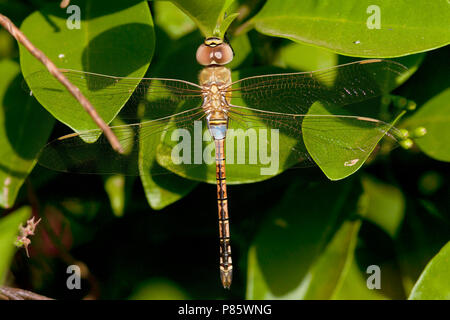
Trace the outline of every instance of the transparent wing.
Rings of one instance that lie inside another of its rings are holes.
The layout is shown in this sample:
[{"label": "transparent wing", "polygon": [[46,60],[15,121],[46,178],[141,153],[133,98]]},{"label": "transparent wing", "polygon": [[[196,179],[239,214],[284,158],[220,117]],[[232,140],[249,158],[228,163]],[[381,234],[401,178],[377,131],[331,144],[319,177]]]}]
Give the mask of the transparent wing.
[{"label": "transparent wing", "polygon": [[229,90],[233,93],[233,105],[245,105],[263,111],[294,114],[306,114],[309,108],[314,102],[319,101],[324,105],[343,106],[363,101],[387,93],[395,87],[396,78],[408,69],[397,62],[375,59],[371,59],[342,65],[319,71],[255,76],[246,78],[233,82]]},{"label": "transparent wing", "polygon": [[[245,160],[249,175],[273,175],[291,167],[306,167],[319,165],[322,169],[326,166],[337,168],[359,166],[368,158],[380,140],[386,135],[395,143],[401,136],[401,132],[391,124],[375,119],[364,117],[345,115],[300,115],[268,113],[241,107],[234,107],[230,112],[230,128],[227,139],[227,144],[230,144],[234,130],[243,131],[248,142],[247,149],[251,143],[249,139],[255,138],[253,144],[257,145],[259,149],[251,161],[251,149],[246,153]],[[239,160],[227,158],[227,169],[239,165]]]},{"label": "transparent wing", "polygon": [[[122,109],[117,117],[122,124],[111,128],[127,152],[123,155],[114,152],[100,130],[93,130],[67,135],[49,143],[41,152],[38,163],[53,170],[66,172],[102,174],[119,173],[129,175],[136,175],[140,174],[139,164],[146,163],[143,167],[152,169],[152,174],[167,173],[164,169],[156,165],[156,151],[165,134],[169,135],[175,130],[183,128],[188,131],[192,128],[194,121],[202,118],[204,114],[201,109],[202,100],[201,89],[198,85],[183,80],[155,78],[146,78],[140,79],[116,77],[73,70],[62,70],[66,77],[81,90],[96,108],[116,108],[128,100],[127,105]],[[63,108],[65,102],[72,97],[47,71],[40,71],[30,75],[26,78],[34,93],[50,93],[52,104],[60,104]],[[138,161],[140,157],[144,157],[143,161]],[[143,156],[141,150],[146,150]]]},{"label": "transparent wing", "polygon": [[[315,101],[325,106],[339,107],[372,98],[390,90],[395,82],[395,77],[405,71],[405,67],[393,62],[378,60],[371,60],[344,65],[317,72],[261,76],[246,78],[232,84],[233,101],[241,99],[247,107],[233,105],[230,111],[230,128],[227,138],[227,171],[230,182],[261,180],[261,174],[270,176],[300,162],[301,166],[333,164],[337,166],[353,166],[364,161],[385,134],[391,132],[390,137],[395,137],[399,134],[390,124],[371,118],[341,115],[312,115],[307,113]],[[94,97],[126,95],[133,89],[135,94],[129,103],[135,107],[124,119],[146,119],[141,123],[112,127],[126,151],[126,155],[119,155],[112,150],[106,140],[102,137],[94,143],[84,143],[99,135],[98,130],[65,136],[49,144],[42,152],[39,163],[55,170],[86,173],[106,173],[139,174],[139,163],[146,163],[150,174],[167,173],[156,162],[180,175],[198,179],[202,176],[213,179],[215,174],[214,165],[195,160],[199,153],[194,146],[198,140],[196,124],[203,119],[204,114],[200,107],[202,99],[199,86],[187,82],[167,79],[142,79],[137,86],[131,79],[67,71],[71,81]],[[179,153],[174,157],[173,151],[179,143],[170,138],[177,129],[183,129],[191,140],[190,157]],[[260,129],[271,132],[253,134],[248,131]],[[334,157],[316,157],[327,152]],[[204,146],[204,140],[200,137],[200,146]],[[176,157],[189,160],[179,162]],[[249,137],[260,139],[251,142]],[[205,130],[204,126],[200,131],[200,136]],[[228,150],[233,150],[233,155],[229,155]],[[232,146],[229,141],[237,141]],[[241,130],[238,134],[232,130]],[[256,151],[256,157],[250,153]],[[149,161],[156,165],[148,165]]]},{"label": "transparent wing", "polygon": [[[122,119],[128,119],[132,122],[137,122],[145,115],[154,114],[152,118],[165,117],[181,111],[188,110],[201,105],[202,99],[201,87],[191,82],[173,79],[153,78],[135,78],[117,77],[74,70],[60,69],[63,73],[89,100],[99,112],[101,116],[110,114],[109,109],[118,109],[128,101],[127,106],[121,113]],[[36,96],[50,103],[55,107],[64,108],[67,101],[74,98],[65,88],[46,71],[42,70],[31,74],[26,77],[26,81]]]},{"label": "transparent wing", "polygon": [[[261,152],[252,158],[248,151],[245,159],[250,175],[266,174],[272,175],[292,166],[310,166],[319,165],[322,169],[326,167],[351,168],[359,167],[369,156],[383,136],[387,135],[394,141],[402,135],[389,123],[368,117],[350,114],[343,106],[352,105],[352,113],[355,106],[359,112],[362,106],[356,103],[373,98],[388,92],[395,87],[396,78],[407,70],[404,66],[395,62],[382,60],[365,60],[319,71],[258,76],[241,79],[233,83],[230,88],[233,98],[230,113],[230,129],[245,131],[246,140],[255,137],[253,144],[257,144]],[[322,106],[326,114],[313,114],[311,107],[317,104]],[[227,168],[235,165],[227,158]],[[258,130],[256,134],[247,131]],[[230,159],[238,164],[238,159]]]},{"label": "transparent wing", "polygon": [[[126,175],[153,174],[168,173],[165,169],[156,164],[156,155],[159,146],[163,143],[166,136],[170,139],[173,132],[177,130],[183,130],[190,133],[194,131],[194,125],[197,121],[201,121],[204,116],[201,106],[166,118],[144,121],[140,123],[112,126],[112,130],[125,150],[125,154],[120,154],[112,149],[107,139],[102,134],[94,143],[87,143],[91,137],[97,137],[101,134],[101,130],[91,130],[83,132],[70,134],[59,138],[46,145],[41,151],[38,158],[38,164],[53,170],[64,172],[95,174],[110,174],[117,173]],[[143,165],[144,161],[153,162],[139,168],[139,164]],[[150,168],[148,172],[142,172],[142,167]],[[139,157],[144,157],[143,161],[139,162]]]},{"label": "transparent wing", "polygon": [[[350,167],[365,161],[381,138],[386,135],[394,140],[401,135],[392,125],[379,120],[354,116],[302,115],[296,116],[266,113],[235,108],[230,113],[229,127],[226,146],[227,178],[230,183],[257,181],[277,174],[290,167],[299,167],[332,165],[338,167]],[[151,120],[138,123],[111,127],[126,151],[124,155],[116,153],[102,134],[93,144],[84,142],[91,136],[98,136],[100,130],[93,130],[64,136],[48,144],[41,152],[38,159],[39,164],[50,169],[64,172],[106,174],[117,173],[128,175],[152,175],[168,173],[167,169],[182,176],[194,179],[213,181],[215,177],[214,156],[214,144],[204,138],[207,130],[204,121],[204,112],[200,107],[165,119]],[[320,153],[329,155],[332,157],[314,157]],[[184,142],[185,150],[179,149],[180,142]]]}]

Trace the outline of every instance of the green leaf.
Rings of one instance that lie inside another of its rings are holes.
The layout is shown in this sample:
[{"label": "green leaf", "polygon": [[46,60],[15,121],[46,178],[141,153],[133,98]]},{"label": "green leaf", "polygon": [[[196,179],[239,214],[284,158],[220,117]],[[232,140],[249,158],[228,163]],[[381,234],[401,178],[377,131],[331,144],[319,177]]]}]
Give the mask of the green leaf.
[{"label": "green leaf", "polygon": [[[342,224],[343,219],[353,213],[356,208],[356,202],[358,189],[351,180],[337,183],[322,183],[309,186],[294,181],[286,193],[281,202],[267,217],[250,249],[248,258],[247,299],[323,299],[331,297],[337,287],[349,261],[353,254],[355,242],[359,228],[360,222],[356,221],[348,221]],[[323,195],[327,195],[327,201],[323,201]]]},{"label": "green leaf", "polygon": [[[289,42],[283,46],[282,46],[274,63],[274,65],[284,68],[288,68],[300,71],[310,71],[319,70],[335,66],[360,60],[360,59],[352,57],[342,56],[324,48],[293,42]],[[396,85],[399,86],[409,79],[410,76],[415,73],[423,61],[427,53],[420,53],[392,59],[392,60],[397,62],[408,68],[408,69],[396,78]]]},{"label": "green leaf", "polygon": [[[308,150],[324,172],[330,179],[335,180],[341,179],[354,172],[361,166],[370,154],[376,144],[383,135],[383,132],[376,129],[367,127],[355,128],[351,121],[346,122],[341,120],[336,120],[336,126],[342,127],[342,130],[336,130],[343,133],[337,137],[334,133],[327,138],[333,141],[337,138],[340,142],[345,141],[349,145],[358,140],[358,135],[364,134],[367,139],[360,139],[373,147],[369,150],[365,150],[365,156],[360,158],[359,166],[351,166],[342,168],[342,164],[351,159],[355,159],[354,154],[351,150],[344,150],[338,147],[334,150],[329,148],[327,144],[323,144],[324,141],[313,139],[317,134],[316,130],[310,130],[308,123],[314,124],[315,119],[306,117],[303,123],[307,126],[303,129],[305,144]],[[330,51],[317,47],[295,43],[288,43],[279,50],[279,54],[275,63],[277,66],[291,68],[295,70],[303,71],[320,70],[338,65],[339,58],[344,58],[346,63],[352,60],[338,55]],[[311,107],[308,114],[332,114],[318,103]],[[397,85],[406,78],[404,73],[395,80]],[[337,110],[336,114],[342,114],[342,110]],[[327,132],[322,138],[326,139]],[[374,105],[375,109],[379,106]],[[372,143],[368,143],[371,139]],[[353,114],[349,112],[348,115]]]},{"label": "green leaf", "polygon": [[330,299],[338,289],[346,274],[353,259],[355,249],[361,224],[361,220],[345,221],[336,233],[322,254],[311,269],[310,273],[310,277],[307,290],[303,299]]},{"label": "green leaf", "polygon": [[219,38],[223,38],[229,27],[232,23],[239,15],[239,13],[235,13],[228,15],[222,22],[219,26],[217,31],[217,35]]},{"label": "green leaf", "polygon": [[417,194],[412,194],[406,201],[408,208],[402,227],[395,240],[396,261],[401,269],[402,280],[406,295],[408,296],[418,279],[420,275],[426,266],[441,248],[449,241],[450,227],[446,213],[448,186],[447,190],[443,190],[441,198],[432,197],[426,199],[432,199],[435,205],[442,207],[442,216],[436,215],[429,212],[417,199]]},{"label": "green leaf", "polygon": [[0,69],[2,73],[0,80],[0,184],[0,206],[7,208],[12,206],[24,181],[35,165],[38,152],[43,147],[47,140],[53,127],[54,120],[35,100],[35,99],[22,90],[21,84],[23,80],[20,74],[20,68],[18,64],[9,60],[4,60],[0,62]]},{"label": "green leaf", "polygon": [[[139,169],[146,197],[151,207],[156,210],[160,210],[184,197],[197,186],[198,182],[185,179],[166,169],[166,174],[152,174],[156,169],[160,173],[162,168],[158,163],[156,158],[158,147],[161,141],[161,134],[155,134],[144,138],[140,140],[139,159]],[[196,62],[194,53],[197,47],[202,40],[198,33],[194,32],[170,43],[167,50],[162,57],[154,67],[151,74],[157,77],[168,77],[178,79],[188,80],[197,82],[196,80],[200,67]],[[172,66],[175,60],[179,61],[178,68]],[[192,52],[192,54],[185,54],[185,52]],[[147,98],[151,101],[151,96]]]},{"label": "green leaf", "polygon": [[[69,29],[67,26],[69,15],[55,3],[33,13],[23,22],[21,29],[34,45],[41,49],[58,67],[118,76],[143,77],[148,67],[154,51],[154,30],[151,15],[146,1],[137,0],[122,2],[112,2],[104,0],[92,1],[84,0],[77,3],[81,10],[80,29]],[[22,71],[33,93],[39,102],[56,118],[76,131],[98,128],[87,113],[63,86],[48,73],[43,70],[43,66],[21,46],[20,51]],[[98,95],[98,91],[104,88],[94,83],[88,83],[89,90],[84,90],[83,94],[88,98],[104,121],[108,123],[113,119],[131,95],[133,90],[128,93],[113,95]],[[94,98],[90,93],[95,91],[97,94]],[[75,79],[79,81],[87,81],[82,79]],[[136,85],[140,82],[136,78]]]},{"label": "green leaf", "polygon": [[[397,263],[394,249],[392,239],[380,229],[371,223],[363,219],[363,225],[359,234],[353,259],[349,264],[347,273],[343,276],[339,287],[331,298],[341,300],[354,300],[405,299],[404,289],[401,274]],[[358,215],[366,218],[367,210],[363,204],[374,205],[366,202],[367,194],[363,193],[358,202]],[[374,279],[380,286],[374,288]]]},{"label": "green leaf", "polygon": [[[443,47],[444,48],[425,53],[425,56],[414,76],[404,85],[398,88],[395,93],[400,96],[404,97],[415,102],[418,107],[422,106],[432,98],[450,87],[450,78],[448,75],[447,69],[442,67],[447,64],[450,53],[450,46]],[[418,66],[411,66],[403,59],[411,59],[418,55],[413,55],[399,58],[399,62],[403,63],[411,69],[416,68]]]},{"label": "green leaf", "polygon": [[177,201],[185,196],[196,187],[197,182],[185,179],[169,171],[165,174],[161,175],[153,175],[151,174],[155,169],[162,170],[156,160],[156,150],[161,138],[160,134],[155,136],[146,138],[141,141],[139,161],[141,175],[141,179],[144,189],[146,197],[151,207],[156,210],[159,210]]},{"label": "green leaf", "polygon": [[425,53],[417,53],[419,54],[415,54],[397,58],[396,58],[392,60],[400,63],[408,68],[408,70],[399,77],[397,79],[397,85],[399,86],[408,80],[418,69],[421,65],[427,54]]},{"label": "green leaf", "polygon": [[[9,59],[14,58],[17,54],[17,49],[15,45],[15,40],[8,31],[4,29],[0,29],[0,59]],[[0,7],[0,12],[5,15],[5,13]]]},{"label": "green leaf", "polygon": [[[449,43],[450,35],[450,13],[448,0],[438,0],[431,2],[423,0],[412,3],[406,0],[396,1],[382,0],[375,2],[368,0],[352,0],[343,2],[306,0],[302,1],[292,0],[279,1],[275,0],[269,0],[258,14],[254,18],[255,28],[260,32],[268,35],[286,38],[299,42],[319,46],[344,55],[363,57],[396,57],[430,50],[444,46]],[[379,28],[368,28],[375,26],[377,21],[373,4],[379,8]]]},{"label": "green leaf", "polygon": [[450,300],[450,243],[449,241],[427,265],[414,286],[409,297],[410,300]]},{"label": "green leaf", "polygon": [[169,174],[163,176],[147,177],[143,178],[142,182],[148,202],[153,209],[160,210],[173,203],[181,199],[191,192],[197,185],[197,183],[180,177],[176,175],[168,173]]},{"label": "green leaf", "polygon": [[349,266],[348,270],[338,289],[337,289],[332,298],[332,299],[337,300],[385,300],[390,298],[382,291],[375,289],[369,289],[367,286],[367,279],[369,276],[369,274],[363,272],[360,268],[355,258],[353,258]]},{"label": "green leaf", "polygon": [[301,71],[311,71],[323,69],[338,65],[338,55],[334,53],[324,49],[298,43],[289,43],[280,49],[275,65],[284,68],[290,68]]},{"label": "green leaf", "polygon": [[123,216],[125,205],[125,201],[126,197],[125,192],[125,181],[126,177],[122,175],[113,175],[106,178],[105,185],[105,190],[107,193],[110,201],[111,207],[115,216],[119,217]]},{"label": "green leaf", "polygon": [[396,187],[388,184],[383,183],[370,176],[364,176],[362,179],[365,200],[367,201],[364,215],[366,219],[370,220],[381,228],[393,238],[396,236],[398,231],[402,224],[405,213],[405,200],[402,191]]},{"label": "green leaf", "polygon": [[186,292],[178,285],[172,281],[168,279],[160,278],[155,278],[153,279],[147,280],[137,288],[135,292],[128,298],[131,300],[185,300],[189,298]]},{"label": "green leaf", "polygon": [[19,231],[19,226],[26,222],[26,221],[31,215],[31,207],[21,207],[21,208],[12,213],[7,216],[0,219],[0,286],[4,283],[5,278],[15,251],[16,251],[16,247],[14,244]]},{"label": "green leaf", "polygon": [[231,38],[230,44],[235,52],[233,60],[226,66],[232,70],[233,70],[238,68],[245,63],[248,63],[247,58],[252,54],[252,49],[250,41],[247,34],[242,34]]},{"label": "green leaf", "polygon": [[196,27],[195,23],[184,13],[171,2],[167,1],[154,1],[155,20],[155,24],[162,29],[169,35],[171,39],[177,39],[193,31]]},{"label": "green leaf", "polygon": [[[306,129],[310,126],[314,129],[314,117],[305,117],[303,124],[306,128],[303,132],[304,143],[311,156],[320,168],[330,180],[339,180],[347,177],[355,172],[361,167],[371,154],[380,140],[385,136],[388,131],[392,128],[393,124],[379,122],[375,127],[373,122],[369,121],[367,122],[357,121],[353,118],[336,118],[335,122],[335,126],[342,129],[338,130],[336,129],[329,133],[324,131],[320,133],[319,139],[316,135],[315,130]],[[307,112],[311,115],[334,115],[332,108],[326,108],[319,102],[315,102]],[[323,141],[336,141],[336,144],[323,143]]]},{"label": "green leaf", "polygon": [[421,127],[425,128],[426,132],[425,136],[414,138],[415,142],[423,152],[434,159],[449,162],[450,160],[450,149],[448,145],[450,141],[450,128],[448,124],[450,123],[450,89],[447,89],[442,92],[430,100],[401,125],[413,133],[416,129]]},{"label": "green leaf", "polygon": [[225,11],[231,4],[235,0],[221,0],[209,1],[187,0],[170,0],[184,12],[195,22],[202,33],[206,37],[210,37],[215,35],[214,33],[217,26],[221,25],[224,18]]}]

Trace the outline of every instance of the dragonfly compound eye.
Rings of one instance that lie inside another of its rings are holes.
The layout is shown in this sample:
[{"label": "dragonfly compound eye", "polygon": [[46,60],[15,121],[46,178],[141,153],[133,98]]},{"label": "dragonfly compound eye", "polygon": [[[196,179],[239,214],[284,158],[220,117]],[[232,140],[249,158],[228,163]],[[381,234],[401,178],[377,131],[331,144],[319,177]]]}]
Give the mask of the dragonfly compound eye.
[{"label": "dragonfly compound eye", "polygon": [[198,63],[205,66],[212,65],[224,65],[232,61],[233,57],[233,52],[230,46],[225,43],[220,43],[222,44],[214,45],[215,46],[203,44],[199,47],[197,51],[196,56]]},{"label": "dragonfly compound eye", "polygon": [[233,52],[230,46],[226,43],[222,43],[214,48],[214,60],[216,64],[223,65],[227,64],[231,62],[233,58]]}]

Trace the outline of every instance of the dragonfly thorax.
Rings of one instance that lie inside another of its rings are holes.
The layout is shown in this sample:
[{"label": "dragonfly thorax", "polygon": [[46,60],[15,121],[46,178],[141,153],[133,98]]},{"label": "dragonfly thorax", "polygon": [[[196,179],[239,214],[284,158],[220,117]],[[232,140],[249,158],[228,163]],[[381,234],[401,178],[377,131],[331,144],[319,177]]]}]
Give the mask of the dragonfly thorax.
[{"label": "dragonfly thorax", "polygon": [[203,100],[203,109],[207,116],[207,121],[227,121],[228,117],[227,113],[230,107],[229,104],[231,99],[231,95],[229,89],[231,82],[231,73],[228,68],[220,66],[212,66],[204,69],[200,72],[199,79],[200,85],[202,86]]},{"label": "dragonfly thorax", "polygon": [[231,84],[231,73],[228,68],[220,66],[211,66],[206,68],[205,68],[200,72],[199,81],[202,88],[203,98],[203,103],[202,107],[206,115],[206,119],[208,127],[212,136],[216,140],[221,140],[225,138],[228,125],[228,111],[230,107],[231,94],[230,93],[229,88]]}]

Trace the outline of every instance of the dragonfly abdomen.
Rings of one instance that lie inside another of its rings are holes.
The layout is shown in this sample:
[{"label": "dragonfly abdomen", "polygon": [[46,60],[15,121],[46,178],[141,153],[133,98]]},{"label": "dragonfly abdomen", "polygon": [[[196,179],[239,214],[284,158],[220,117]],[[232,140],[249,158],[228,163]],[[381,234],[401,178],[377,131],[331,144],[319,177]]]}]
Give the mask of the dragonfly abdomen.
[{"label": "dragonfly abdomen", "polygon": [[225,155],[224,151],[225,147],[225,139],[215,139],[216,155],[216,170],[217,192],[219,227],[220,255],[220,275],[223,286],[228,289],[230,287],[232,280],[232,271],[233,267],[232,264],[230,240],[230,234],[227,195],[225,165]]}]

